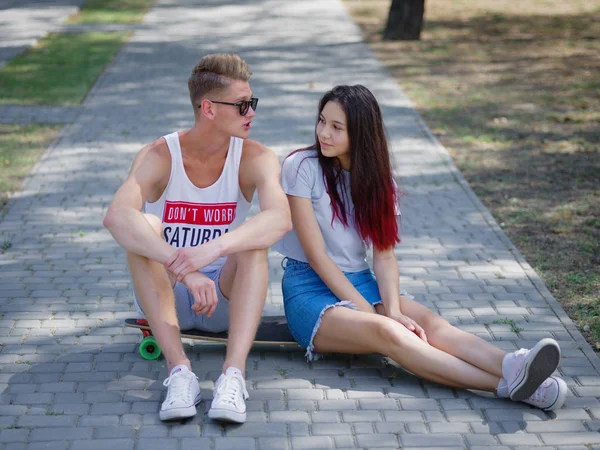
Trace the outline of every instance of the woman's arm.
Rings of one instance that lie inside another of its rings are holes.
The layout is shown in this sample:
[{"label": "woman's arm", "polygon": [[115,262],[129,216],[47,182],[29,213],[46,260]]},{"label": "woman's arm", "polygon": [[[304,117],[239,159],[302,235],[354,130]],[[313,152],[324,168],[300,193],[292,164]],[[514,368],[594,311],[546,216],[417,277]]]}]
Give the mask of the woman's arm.
[{"label": "woman's arm", "polygon": [[351,301],[359,311],[374,312],[372,307],[356,289],[326,252],[326,246],[310,199],[288,195],[293,225],[310,265],[338,299]]},{"label": "woman's arm", "polygon": [[416,334],[427,343],[427,338],[425,333],[421,326],[412,319],[402,313],[399,292],[399,274],[398,267],[393,248],[388,249],[390,250],[380,251],[375,248],[373,253],[374,271],[380,294],[382,298],[385,310],[385,315],[397,321]]},{"label": "woman's arm", "polygon": [[399,271],[393,248],[383,251],[373,250],[373,267],[379,290],[386,311],[386,315],[391,316],[395,316],[401,314],[399,295],[400,290],[399,285]]}]

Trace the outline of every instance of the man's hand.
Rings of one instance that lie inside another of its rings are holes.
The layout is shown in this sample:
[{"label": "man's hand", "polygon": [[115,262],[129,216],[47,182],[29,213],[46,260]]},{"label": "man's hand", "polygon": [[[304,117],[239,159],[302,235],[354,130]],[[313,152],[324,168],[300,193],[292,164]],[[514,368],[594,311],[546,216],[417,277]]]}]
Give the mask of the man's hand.
[{"label": "man's hand", "polygon": [[198,315],[206,314],[209,318],[214,312],[216,308],[218,300],[216,289],[215,282],[200,272],[196,271],[188,274],[183,278],[183,283],[193,295],[194,303],[191,308]]},{"label": "man's hand", "polygon": [[178,281],[183,281],[184,277],[189,274],[205,267],[217,260],[221,256],[220,246],[213,240],[197,247],[186,248],[178,249],[166,262],[167,269],[176,276]]},{"label": "man's hand", "polygon": [[410,331],[414,333],[427,344],[428,342],[426,335],[422,327],[417,324],[413,319],[400,313],[396,313],[394,314],[390,314],[387,316],[406,327]]}]

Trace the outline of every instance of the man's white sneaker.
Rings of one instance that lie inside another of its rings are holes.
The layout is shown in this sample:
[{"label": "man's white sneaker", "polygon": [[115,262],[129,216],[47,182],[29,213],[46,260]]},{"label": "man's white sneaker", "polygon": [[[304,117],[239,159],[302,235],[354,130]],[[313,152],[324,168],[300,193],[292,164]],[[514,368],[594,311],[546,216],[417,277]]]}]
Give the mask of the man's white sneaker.
[{"label": "man's white sneaker", "polygon": [[240,370],[236,368],[229,367],[224,375],[223,373],[216,382],[211,407],[208,413],[209,418],[215,420],[239,423],[244,423],[246,420],[246,408],[245,401],[249,396],[246,388],[245,381]]},{"label": "man's white sneaker", "polygon": [[532,396],[527,399],[523,400],[523,402],[534,406],[546,411],[560,409],[563,405],[567,397],[568,389],[566,382],[561,377],[552,376],[545,380],[540,387],[536,390]]},{"label": "man's white sneaker", "polygon": [[556,369],[560,361],[560,349],[557,342],[549,338],[540,340],[531,350],[522,349],[506,355],[503,360],[502,365],[503,378],[507,380],[509,396],[513,401],[522,401],[533,395],[536,390]]},{"label": "man's white sneaker", "polygon": [[168,378],[162,384],[168,388],[166,398],[162,404],[159,415],[161,420],[183,419],[184,418],[193,417],[196,413],[196,405],[201,401],[201,397],[198,379],[194,373],[189,370],[187,366],[183,365],[178,365],[172,369]]}]

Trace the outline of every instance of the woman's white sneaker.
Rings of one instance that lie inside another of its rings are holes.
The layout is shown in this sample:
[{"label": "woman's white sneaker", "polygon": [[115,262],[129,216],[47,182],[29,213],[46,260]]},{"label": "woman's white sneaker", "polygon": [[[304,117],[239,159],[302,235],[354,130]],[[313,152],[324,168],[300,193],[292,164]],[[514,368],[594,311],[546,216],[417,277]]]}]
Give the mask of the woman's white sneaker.
[{"label": "woman's white sneaker", "polygon": [[162,404],[159,415],[161,420],[167,420],[180,419],[192,417],[196,414],[196,406],[201,400],[200,389],[198,383],[198,379],[194,373],[189,370],[187,366],[183,365],[178,365],[172,369],[168,378],[162,384],[168,388],[166,398]]},{"label": "woman's white sneaker", "polygon": [[245,401],[249,396],[246,387],[245,381],[240,370],[233,367],[227,369],[226,373],[221,375],[216,382],[211,407],[208,413],[210,419],[215,420],[239,423],[244,423],[246,420],[246,408]]},{"label": "woman's white sneaker", "polygon": [[508,354],[504,357],[502,364],[502,370],[503,378],[507,381],[509,396],[513,401],[521,401],[526,399],[533,395],[536,390],[556,369],[560,361],[560,349],[556,341],[549,338],[541,339],[531,350],[522,349]]},{"label": "woman's white sneaker", "polygon": [[559,409],[562,407],[567,397],[568,391],[568,387],[565,381],[561,377],[552,376],[547,379],[538,388],[530,398],[523,400],[523,402],[539,408],[543,410],[548,411]]}]

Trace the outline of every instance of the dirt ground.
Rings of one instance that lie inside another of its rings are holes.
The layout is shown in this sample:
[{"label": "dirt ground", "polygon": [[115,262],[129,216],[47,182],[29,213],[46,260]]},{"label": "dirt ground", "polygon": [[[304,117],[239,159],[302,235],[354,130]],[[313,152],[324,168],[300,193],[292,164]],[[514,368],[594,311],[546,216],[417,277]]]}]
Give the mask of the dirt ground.
[{"label": "dirt ground", "polygon": [[405,90],[430,128],[447,149],[468,182],[596,350],[600,352],[600,0],[573,1],[541,0],[518,2],[503,0],[426,0],[425,28],[419,42],[384,42],[381,38],[391,0],[343,0],[363,32],[365,39]]}]

